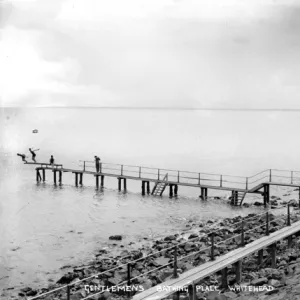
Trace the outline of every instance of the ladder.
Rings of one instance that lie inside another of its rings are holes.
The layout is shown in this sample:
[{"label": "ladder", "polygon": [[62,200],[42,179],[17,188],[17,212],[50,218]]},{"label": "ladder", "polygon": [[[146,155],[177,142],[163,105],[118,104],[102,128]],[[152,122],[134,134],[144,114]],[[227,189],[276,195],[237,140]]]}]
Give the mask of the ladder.
[{"label": "ladder", "polygon": [[231,205],[236,206],[241,206],[245,197],[247,193],[247,192],[234,191],[232,192]]},{"label": "ladder", "polygon": [[168,172],[164,177],[162,181],[157,181],[154,186],[152,190],[152,193],[151,194],[155,196],[159,195],[160,196],[162,195],[165,189],[168,184],[167,182],[168,178]]}]

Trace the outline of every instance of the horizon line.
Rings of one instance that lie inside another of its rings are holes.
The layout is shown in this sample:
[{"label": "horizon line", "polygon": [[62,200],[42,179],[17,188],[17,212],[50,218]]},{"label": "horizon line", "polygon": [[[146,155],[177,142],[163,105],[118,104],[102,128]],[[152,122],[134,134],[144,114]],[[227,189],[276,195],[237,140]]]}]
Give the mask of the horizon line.
[{"label": "horizon line", "polygon": [[139,106],[134,107],[118,106],[119,107],[107,106],[1,106],[0,109],[11,108],[21,108],[25,109],[30,108],[38,108],[71,109],[107,109],[112,109],[135,110],[182,110],[205,111],[262,111],[285,112],[300,111],[300,108],[207,108],[203,108],[181,107],[137,107]]}]

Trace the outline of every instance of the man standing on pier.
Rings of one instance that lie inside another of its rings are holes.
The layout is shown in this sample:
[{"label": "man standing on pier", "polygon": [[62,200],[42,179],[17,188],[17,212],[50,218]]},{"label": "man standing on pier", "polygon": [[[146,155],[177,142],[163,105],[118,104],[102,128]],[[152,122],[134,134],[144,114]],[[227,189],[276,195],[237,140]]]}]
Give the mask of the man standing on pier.
[{"label": "man standing on pier", "polygon": [[41,149],[32,150],[30,147],[29,150],[32,155],[32,159],[35,163],[36,162],[35,158],[36,156],[35,151],[37,151]]},{"label": "man standing on pier", "polygon": [[53,155],[51,155],[50,162],[51,165],[55,164],[54,163],[54,159]]},{"label": "man standing on pier", "polygon": [[94,156],[95,158],[95,162],[96,172],[99,173],[100,167],[100,158],[98,156]]}]

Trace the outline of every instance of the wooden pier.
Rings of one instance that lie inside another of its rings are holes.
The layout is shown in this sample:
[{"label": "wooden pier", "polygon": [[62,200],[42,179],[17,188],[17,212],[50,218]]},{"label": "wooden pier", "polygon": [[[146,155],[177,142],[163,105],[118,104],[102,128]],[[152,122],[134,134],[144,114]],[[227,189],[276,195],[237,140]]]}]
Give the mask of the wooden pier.
[{"label": "wooden pier", "polygon": [[28,165],[37,165],[36,170],[36,178],[37,182],[46,181],[46,171],[51,171],[53,174],[53,183],[62,185],[63,177],[63,173],[67,172],[74,174],[75,186],[83,185],[83,175],[91,175],[95,177],[95,185],[98,190],[100,182],[100,188],[104,187],[104,181],[105,177],[113,177],[117,178],[118,191],[127,190],[127,180],[137,180],[141,182],[141,189],[142,195],[150,194],[151,189],[150,185],[152,182],[153,186],[151,194],[155,196],[162,196],[166,188],[169,187],[169,197],[178,196],[179,186],[194,187],[199,188],[201,193],[199,198],[207,199],[209,189],[217,190],[232,191],[231,204],[235,206],[241,206],[248,192],[262,195],[263,201],[265,206],[270,202],[270,186],[287,186],[299,189],[299,199],[300,197],[300,171],[293,171],[269,169],[249,177],[192,172],[176,170],[152,168],[141,166],[124,165],[105,163],[100,163],[99,172],[96,172],[96,168],[93,162],[89,161],[81,161],[81,165],[82,169],[74,169],[66,168],[59,164],[35,163],[27,162]]}]

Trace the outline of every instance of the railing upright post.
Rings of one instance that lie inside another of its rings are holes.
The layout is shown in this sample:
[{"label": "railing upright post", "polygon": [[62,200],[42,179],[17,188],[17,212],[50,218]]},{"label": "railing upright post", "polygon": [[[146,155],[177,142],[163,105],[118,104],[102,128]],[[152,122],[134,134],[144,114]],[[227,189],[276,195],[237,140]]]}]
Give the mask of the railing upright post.
[{"label": "railing upright post", "polygon": [[121,165],[121,176],[123,176],[123,165]]},{"label": "railing upright post", "polygon": [[83,171],[85,171],[86,167],[85,162],[84,160],[84,166]]},{"label": "railing upright post", "polygon": [[266,212],[266,234],[268,237],[269,233],[269,214],[270,213]]},{"label": "railing upright post", "polygon": [[269,172],[270,170],[269,177],[269,182],[273,181],[272,180],[272,170],[270,168]]},{"label": "railing upright post", "polygon": [[214,253],[214,234],[216,233],[212,232],[211,235],[211,259],[212,261],[215,260]]},{"label": "railing upright post", "polygon": [[160,169],[158,169],[158,180],[160,180]]},{"label": "railing upright post", "polygon": [[246,177],[246,190],[248,190],[248,177]]},{"label": "railing upright post", "polygon": [[[131,283],[131,265],[129,262],[127,265],[127,286],[130,287]],[[131,294],[130,291],[130,290],[129,288],[128,294],[129,298]]]},{"label": "railing upright post", "polygon": [[241,247],[244,247],[245,246],[244,237],[244,221],[242,218],[241,225]]},{"label": "railing upright post", "polygon": [[291,171],[291,184],[293,184],[293,171]]},{"label": "railing upright post", "polygon": [[200,185],[200,172],[198,175],[198,185]]},{"label": "railing upright post", "polygon": [[70,287],[71,286],[67,285],[67,300],[70,300]]},{"label": "railing upright post", "polygon": [[222,175],[220,175],[220,187],[222,187]]},{"label": "railing upright post", "polygon": [[180,171],[178,171],[178,184],[180,181]]},{"label": "railing upright post", "polygon": [[287,207],[287,226],[291,226],[290,211],[290,204],[288,204]]},{"label": "railing upright post", "polygon": [[100,173],[102,173],[102,163],[100,163]]},{"label": "railing upright post", "polygon": [[141,167],[139,167],[139,178],[141,178]]},{"label": "railing upright post", "polygon": [[174,264],[173,268],[174,266],[173,274],[173,278],[178,278],[177,269],[177,250],[178,246],[175,246],[174,251]]}]

